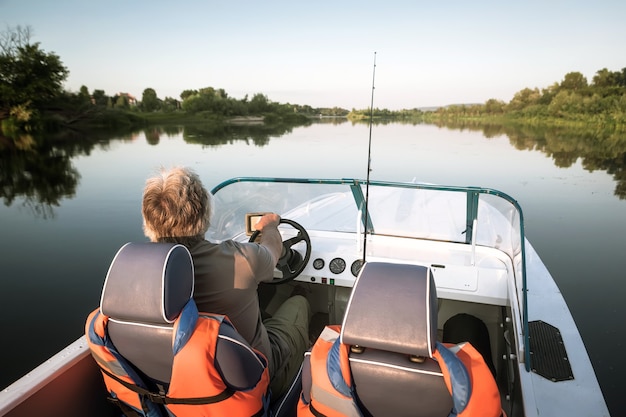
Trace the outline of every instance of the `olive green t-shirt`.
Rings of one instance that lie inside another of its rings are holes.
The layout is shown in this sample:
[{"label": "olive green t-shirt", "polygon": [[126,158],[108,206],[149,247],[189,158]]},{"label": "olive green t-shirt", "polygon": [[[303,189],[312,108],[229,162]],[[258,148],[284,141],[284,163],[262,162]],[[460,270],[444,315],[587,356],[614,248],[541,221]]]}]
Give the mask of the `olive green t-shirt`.
[{"label": "olive green t-shirt", "polygon": [[190,251],[192,255],[195,272],[194,291],[194,299],[200,312],[206,312],[227,315],[237,330],[252,346],[260,351],[270,360],[271,356],[271,348],[266,329],[262,323],[257,292],[258,284],[263,281],[269,281],[273,280],[274,266],[272,257],[268,249],[257,243],[244,243],[232,241],[225,241],[218,244],[203,240],[192,245]]}]

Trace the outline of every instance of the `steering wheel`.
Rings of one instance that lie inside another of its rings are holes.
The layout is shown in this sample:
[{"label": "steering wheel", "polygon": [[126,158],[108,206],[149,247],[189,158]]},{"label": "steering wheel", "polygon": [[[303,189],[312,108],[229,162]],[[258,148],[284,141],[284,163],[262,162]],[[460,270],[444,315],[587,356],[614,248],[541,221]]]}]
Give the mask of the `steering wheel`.
[{"label": "steering wheel", "polygon": [[[303,271],[307,264],[311,254],[311,243],[309,235],[302,225],[292,220],[286,219],[281,219],[279,223],[291,225],[298,232],[296,236],[283,241],[284,255],[280,257],[277,263],[276,268],[282,272],[283,277],[267,282],[267,284],[280,284],[285,283],[294,279]],[[304,257],[291,247],[303,241],[306,243],[306,249]],[[257,230],[249,237],[249,242],[254,242],[261,233]]]}]

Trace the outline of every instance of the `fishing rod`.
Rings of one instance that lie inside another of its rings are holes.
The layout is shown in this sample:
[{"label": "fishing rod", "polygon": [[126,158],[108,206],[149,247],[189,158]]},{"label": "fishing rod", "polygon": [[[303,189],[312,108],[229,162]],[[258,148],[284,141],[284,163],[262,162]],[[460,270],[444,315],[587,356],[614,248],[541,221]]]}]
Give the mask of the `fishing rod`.
[{"label": "fishing rod", "polygon": [[368,150],[368,157],[366,181],[366,186],[365,205],[363,218],[364,220],[364,230],[363,253],[363,264],[366,260],[367,232],[370,225],[368,220],[369,218],[368,204],[369,200],[369,187],[371,167],[371,149],[372,137],[373,115],[374,92],[375,88],[376,55],[374,51],[374,61],[373,68],[372,85],[370,109],[369,131]]}]

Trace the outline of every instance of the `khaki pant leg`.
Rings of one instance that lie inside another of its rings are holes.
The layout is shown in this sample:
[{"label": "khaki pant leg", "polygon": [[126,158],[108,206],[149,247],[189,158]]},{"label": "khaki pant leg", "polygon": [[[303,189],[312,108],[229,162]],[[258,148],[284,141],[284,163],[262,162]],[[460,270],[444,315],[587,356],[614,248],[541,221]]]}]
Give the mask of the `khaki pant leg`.
[{"label": "khaki pant leg", "polygon": [[304,296],[296,295],[286,300],[278,309],[274,315],[263,322],[267,330],[272,350],[272,367],[270,371],[272,398],[276,399],[286,392],[299,369],[305,352],[309,347],[309,324],[311,313],[309,302]]}]

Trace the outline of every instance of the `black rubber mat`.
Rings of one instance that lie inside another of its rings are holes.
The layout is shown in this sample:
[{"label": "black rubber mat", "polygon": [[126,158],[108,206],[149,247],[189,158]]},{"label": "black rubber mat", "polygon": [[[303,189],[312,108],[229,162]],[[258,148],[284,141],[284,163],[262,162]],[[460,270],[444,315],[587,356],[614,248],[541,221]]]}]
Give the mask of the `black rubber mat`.
[{"label": "black rubber mat", "polygon": [[567,354],[559,329],[549,324],[542,321],[531,321],[529,326],[531,364],[532,371],[542,376],[555,382],[574,379],[574,377]]}]

